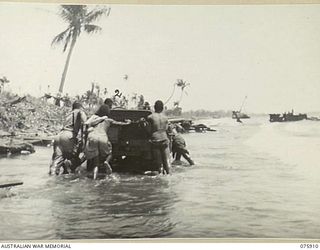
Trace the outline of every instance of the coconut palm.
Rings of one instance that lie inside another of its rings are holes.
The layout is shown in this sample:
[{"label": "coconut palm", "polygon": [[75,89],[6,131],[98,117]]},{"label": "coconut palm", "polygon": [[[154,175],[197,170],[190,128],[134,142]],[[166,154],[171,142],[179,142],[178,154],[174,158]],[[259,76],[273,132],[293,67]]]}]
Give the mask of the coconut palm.
[{"label": "coconut palm", "polygon": [[101,16],[110,14],[110,8],[96,8],[91,10],[90,11],[86,5],[61,5],[59,14],[64,21],[68,23],[68,28],[56,36],[55,37],[52,42],[52,45],[59,44],[63,44],[63,52],[65,52],[69,46],[69,50],[60,83],[59,92],[62,93],[71,56],[73,50],[76,43],[77,39],[83,31],[89,34],[92,34],[101,31],[101,27],[100,27],[91,23],[98,20]]},{"label": "coconut palm", "polygon": [[174,83],[172,92],[171,93],[169,97],[164,103],[165,104],[166,104],[170,101],[173,96],[175,92],[175,90],[177,83]]},{"label": "coconut palm", "polygon": [[181,103],[183,95],[184,92],[187,96],[187,92],[185,90],[186,87],[190,85],[190,83],[186,83],[188,82],[181,80],[183,79],[178,79],[176,85],[181,88],[181,92],[180,96],[179,103]]},{"label": "coconut palm", "polygon": [[191,84],[181,79],[176,79],[178,80],[174,83],[173,88],[173,89],[170,96],[169,97],[165,102],[166,105],[169,102],[173,96],[175,92],[176,86],[180,88],[181,88],[181,93],[180,98],[178,102],[180,103],[182,99],[183,93],[188,94],[185,92],[185,88]]}]

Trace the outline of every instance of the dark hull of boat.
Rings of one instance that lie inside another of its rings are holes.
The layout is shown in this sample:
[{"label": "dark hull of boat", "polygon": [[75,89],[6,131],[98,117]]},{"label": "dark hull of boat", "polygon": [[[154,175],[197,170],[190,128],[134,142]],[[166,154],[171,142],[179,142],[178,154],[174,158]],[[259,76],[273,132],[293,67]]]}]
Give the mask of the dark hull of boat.
[{"label": "dark hull of boat", "polygon": [[272,122],[286,122],[299,121],[308,119],[306,114],[300,114],[296,115],[290,114],[285,115],[275,114],[269,114],[270,117],[269,121]]},{"label": "dark hull of boat", "polygon": [[248,119],[251,117],[247,115],[248,114],[237,112],[239,111],[233,111],[232,115],[232,119]]}]

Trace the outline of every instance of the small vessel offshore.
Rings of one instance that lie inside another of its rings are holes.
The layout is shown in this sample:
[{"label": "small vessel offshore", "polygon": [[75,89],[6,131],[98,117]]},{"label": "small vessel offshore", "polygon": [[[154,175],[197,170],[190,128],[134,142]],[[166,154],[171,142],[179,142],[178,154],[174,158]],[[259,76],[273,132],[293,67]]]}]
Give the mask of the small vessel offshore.
[{"label": "small vessel offshore", "polygon": [[232,119],[248,119],[251,117],[247,115],[248,114],[242,113],[240,112],[242,111],[232,111]]},{"label": "small vessel offshore", "polygon": [[272,122],[283,122],[298,121],[308,119],[307,114],[303,114],[299,113],[300,114],[294,114],[294,113],[293,109],[292,112],[286,112],[281,115],[282,114],[269,114],[270,118],[269,121]]},{"label": "small vessel offshore", "polygon": [[239,110],[237,111],[232,111],[232,119],[249,119],[250,117],[250,116],[242,112],[241,112],[243,108],[245,102],[247,98],[247,97],[246,95]]}]

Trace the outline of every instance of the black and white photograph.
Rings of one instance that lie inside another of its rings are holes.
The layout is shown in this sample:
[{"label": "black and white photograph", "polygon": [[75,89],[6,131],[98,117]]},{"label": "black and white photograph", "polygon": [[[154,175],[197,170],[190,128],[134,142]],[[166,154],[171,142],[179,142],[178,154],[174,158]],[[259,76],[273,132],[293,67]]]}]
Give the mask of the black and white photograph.
[{"label": "black and white photograph", "polygon": [[240,239],[290,240],[299,239],[320,240],[320,230],[320,4],[314,4],[189,4],[119,4],[0,2],[0,241],[60,240],[165,239]]}]

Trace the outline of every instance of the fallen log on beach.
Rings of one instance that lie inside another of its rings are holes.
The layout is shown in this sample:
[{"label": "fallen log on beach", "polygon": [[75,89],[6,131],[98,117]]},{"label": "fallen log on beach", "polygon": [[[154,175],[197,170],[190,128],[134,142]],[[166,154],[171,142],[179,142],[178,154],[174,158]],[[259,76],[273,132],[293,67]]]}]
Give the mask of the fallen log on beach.
[{"label": "fallen log on beach", "polygon": [[1,184],[0,182],[0,188],[5,188],[21,185],[23,185],[23,182],[8,182],[10,183],[5,183]]},{"label": "fallen log on beach", "polygon": [[26,137],[24,138],[23,139],[23,140],[28,142],[29,143],[33,145],[40,146],[45,146],[52,145],[53,139],[54,138],[42,138],[30,137]]},{"label": "fallen log on beach", "polygon": [[[11,141],[16,142],[13,144],[17,144],[18,141],[20,145],[21,144],[26,143],[31,144],[37,146],[45,146],[52,145],[53,139],[54,141],[54,136],[46,136],[40,135],[40,136],[36,133],[18,133],[20,134],[6,132],[4,131],[0,131],[0,147],[3,146],[7,147],[10,146],[15,146],[10,144]],[[4,152],[4,149],[0,149],[0,154]],[[15,151],[17,150],[12,150]]]},{"label": "fallen log on beach", "polygon": [[10,153],[11,154],[18,154],[24,151],[29,151],[27,152],[34,153],[35,151],[34,147],[32,144],[20,141],[17,141],[11,140],[9,141],[0,141],[0,156],[2,153],[2,155]]}]

